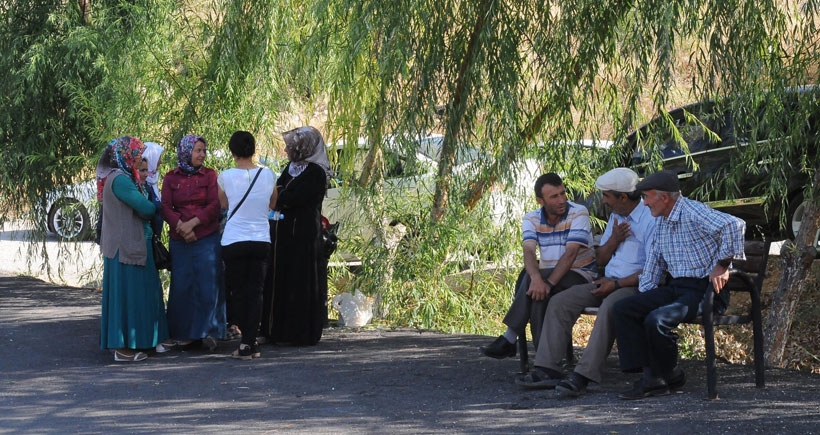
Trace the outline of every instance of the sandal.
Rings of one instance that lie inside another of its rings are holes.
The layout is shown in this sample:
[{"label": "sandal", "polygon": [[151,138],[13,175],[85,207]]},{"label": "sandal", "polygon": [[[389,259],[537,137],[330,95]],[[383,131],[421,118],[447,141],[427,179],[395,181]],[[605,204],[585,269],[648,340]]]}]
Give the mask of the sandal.
[{"label": "sandal", "polygon": [[569,378],[559,382],[555,388],[560,398],[576,398],[586,393],[587,386],[585,382],[577,378],[574,372]]},{"label": "sandal", "polygon": [[242,335],[241,330],[236,326],[238,325],[231,325],[226,331],[226,340],[230,340],[241,339]]},{"label": "sandal", "polygon": [[258,343],[254,343],[253,345],[240,345],[240,347],[231,354],[232,358],[243,360],[249,360],[261,357],[261,353],[258,347]]},{"label": "sandal", "polygon": [[537,367],[534,370],[526,374],[519,375],[515,380],[516,384],[528,389],[554,389],[561,380],[561,378],[552,376],[544,369]]},{"label": "sandal", "polygon": [[217,348],[217,343],[216,339],[209,335],[202,340],[202,344],[203,346],[208,352],[213,353]]},{"label": "sandal", "polygon": [[173,350],[179,347],[179,343],[173,340],[168,340],[159,344],[155,347],[155,351],[158,353],[165,353],[169,351]]},{"label": "sandal", "polygon": [[148,358],[148,354],[141,352],[136,352],[130,355],[123,353],[115,349],[114,356],[114,360],[118,362],[135,362],[142,361]]}]

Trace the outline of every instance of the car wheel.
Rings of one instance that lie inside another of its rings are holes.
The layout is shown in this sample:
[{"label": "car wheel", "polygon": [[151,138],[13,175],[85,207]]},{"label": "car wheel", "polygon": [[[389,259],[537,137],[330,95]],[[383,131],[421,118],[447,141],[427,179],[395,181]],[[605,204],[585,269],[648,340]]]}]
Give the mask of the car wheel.
[{"label": "car wheel", "polygon": [[[807,201],[804,200],[802,193],[799,193],[789,202],[788,215],[789,222],[788,231],[790,238],[795,239],[797,235],[805,212],[807,207]],[[815,247],[820,249],[819,238],[820,240],[820,228],[814,238]]]},{"label": "car wheel", "polygon": [[62,198],[53,205],[48,214],[48,225],[60,240],[79,240],[86,236],[89,232],[91,226],[88,212],[84,205],[72,198]]}]

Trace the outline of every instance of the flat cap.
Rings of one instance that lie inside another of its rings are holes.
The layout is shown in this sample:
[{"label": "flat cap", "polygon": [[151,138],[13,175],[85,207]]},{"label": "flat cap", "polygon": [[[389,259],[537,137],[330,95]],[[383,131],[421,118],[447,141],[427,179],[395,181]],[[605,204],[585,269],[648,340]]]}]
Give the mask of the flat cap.
[{"label": "flat cap", "polygon": [[679,181],[676,173],[668,170],[664,170],[651,174],[638,183],[636,187],[638,191],[655,190],[669,192],[678,192],[680,189]]},{"label": "flat cap", "polygon": [[635,192],[638,181],[638,175],[632,170],[628,168],[616,168],[609,171],[597,178],[595,184],[598,189],[608,191],[627,193]]}]

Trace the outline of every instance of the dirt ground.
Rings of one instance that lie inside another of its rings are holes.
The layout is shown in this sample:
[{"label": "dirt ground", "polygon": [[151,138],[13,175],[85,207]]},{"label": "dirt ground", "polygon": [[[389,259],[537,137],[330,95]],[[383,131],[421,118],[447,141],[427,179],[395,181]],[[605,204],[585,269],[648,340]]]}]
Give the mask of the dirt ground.
[{"label": "dirt ground", "polygon": [[816,433],[820,423],[820,375],[797,370],[767,369],[765,389],[755,388],[752,366],[720,363],[718,369],[719,400],[707,401],[702,360],[682,360],[689,381],[679,394],[633,402],[618,400],[617,392],[627,389],[634,376],[619,373],[615,356],[610,357],[604,383],[578,400],[558,400],[552,391],[526,391],[512,384],[519,364],[514,358],[500,361],[480,357],[478,349],[494,337],[409,330],[330,328],[317,346],[298,348],[263,345],[261,358],[246,363],[228,358],[238,342],[222,342],[214,355],[198,350],[153,356],[143,363],[114,363],[110,353],[99,349],[99,290],[57,286],[33,278],[0,276],[0,410],[0,433],[223,433],[233,430],[247,433],[364,434],[375,433],[406,434],[432,433],[465,434],[502,433],[652,434],[727,433]]}]

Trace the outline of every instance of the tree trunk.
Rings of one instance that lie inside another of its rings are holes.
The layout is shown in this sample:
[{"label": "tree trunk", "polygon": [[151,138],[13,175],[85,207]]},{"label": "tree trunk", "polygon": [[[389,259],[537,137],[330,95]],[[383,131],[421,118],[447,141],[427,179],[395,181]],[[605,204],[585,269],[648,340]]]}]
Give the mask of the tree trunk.
[{"label": "tree trunk", "polygon": [[815,238],[820,222],[820,209],[817,204],[818,194],[820,190],[820,169],[815,174],[812,196],[805,195],[809,200],[803,216],[798,234],[794,242],[787,241],[781,250],[782,272],[764,328],[764,353],[767,366],[776,367],[785,367],[784,355],[790,329],[800,296],[809,284],[805,280],[816,254]]},{"label": "tree trunk", "polygon": [[89,23],[90,5],[90,0],[78,0],[78,4],[80,12],[82,23]]},{"label": "tree trunk", "polygon": [[450,193],[450,186],[457,147],[458,139],[464,115],[466,103],[475,74],[473,70],[477,53],[488,15],[493,5],[493,0],[483,1],[470,36],[469,42],[461,64],[456,82],[456,87],[451,105],[445,113],[447,125],[438,166],[438,175],[436,181],[435,191],[431,213],[431,222],[434,226],[443,216],[449,205]]}]

